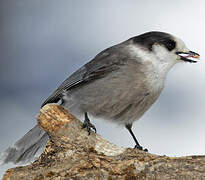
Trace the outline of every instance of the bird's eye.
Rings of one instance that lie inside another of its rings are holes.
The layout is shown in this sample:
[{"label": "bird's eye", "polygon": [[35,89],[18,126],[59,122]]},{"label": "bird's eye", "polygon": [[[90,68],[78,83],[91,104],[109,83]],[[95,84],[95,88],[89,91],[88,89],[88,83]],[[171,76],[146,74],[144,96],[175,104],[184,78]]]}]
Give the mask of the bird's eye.
[{"label": "bird's eye", "polygon": [[176,42],[172,40],[170,40],[166,42],[165,45],[168,50],[171,51],[176,47]]}]

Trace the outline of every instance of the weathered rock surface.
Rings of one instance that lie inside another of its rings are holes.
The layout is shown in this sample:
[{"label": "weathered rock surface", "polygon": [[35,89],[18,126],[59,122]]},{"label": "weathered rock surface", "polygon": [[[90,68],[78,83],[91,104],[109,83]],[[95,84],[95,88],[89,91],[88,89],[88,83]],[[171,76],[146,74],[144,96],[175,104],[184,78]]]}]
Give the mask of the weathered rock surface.
[{"label": "weathered rock surface", "polygon": [[122,179],[129,180],[158,179],[162,180],[171,179],[187,180],[192,179],[200,180],[205,179],[205,156],[192,156],[175,158],[164,156],[158,156],[134,149],[117,147],[117,146],[107,141],[92,131],[89,137],[86,129],[82,129],[82,123],[62,107],[56,104],[50,104],[43,107],[40,112],[37,119],[40,127],[50,134],[50,139],[44,151],[38,160],[29,165],[14,168],[7,170],[2,180],[40,180],[44,179],[49,180],[67,180],[71,179],[76,180],[81,179],[85,180],[90,179],[99,179],[118,180]]}]

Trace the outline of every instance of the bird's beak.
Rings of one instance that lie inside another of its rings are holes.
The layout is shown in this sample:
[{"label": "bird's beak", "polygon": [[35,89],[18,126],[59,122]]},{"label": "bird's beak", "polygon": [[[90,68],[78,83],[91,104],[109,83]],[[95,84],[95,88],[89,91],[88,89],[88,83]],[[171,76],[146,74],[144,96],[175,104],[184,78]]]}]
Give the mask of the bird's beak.
[{"label": "bird's beak", "polygon": [[187,51],[189,52],[176,52],[177,55],[181,57],[179,58],[184,61],[192,63],[196,63],[198,61],[195,59],[199,59],[200,57],[200,55],[199,54],[192,51]]}]

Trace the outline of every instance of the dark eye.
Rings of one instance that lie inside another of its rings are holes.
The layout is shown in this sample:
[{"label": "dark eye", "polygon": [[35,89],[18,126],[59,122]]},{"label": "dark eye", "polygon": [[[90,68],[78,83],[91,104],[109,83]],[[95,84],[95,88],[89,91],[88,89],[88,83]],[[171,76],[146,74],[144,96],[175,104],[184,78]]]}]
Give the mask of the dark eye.
[{"label": "dark eye", "polygon": [[165,42],[165,45],[168,50],[171,51],[176,47],[176,42],[172,40],[167,40],[169,41]]}]

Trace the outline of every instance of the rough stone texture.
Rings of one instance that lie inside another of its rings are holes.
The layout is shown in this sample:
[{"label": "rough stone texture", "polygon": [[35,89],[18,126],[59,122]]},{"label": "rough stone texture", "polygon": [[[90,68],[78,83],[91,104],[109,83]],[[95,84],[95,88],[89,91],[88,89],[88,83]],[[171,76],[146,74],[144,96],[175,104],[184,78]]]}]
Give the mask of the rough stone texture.
[{"label": "rough stone texture", "polygon": [[97,134],[93,133],[92,131],[89,137],[86,130],[81,128],[82,127],[82,123],[62,107],[55,104],[49,104],[42,108],[38,117],[38,123],[41,128],[48,132],[50,136],[50,140],[41,156],[34,162],[30,165],[22,166],[7,170],[3,178],[3,180],[54,180],[76,180],[81,179],[85,180],[90,179],[96,179],[121,180],[119,179],[131,180],[158,179],[162,180],[171,179],[187,180],[192,179],[200,180],[205,179],[205,156],[192,156],[176,158],[164,156],[158,156],[134,149],[117,147],[117,146],[105,140]]}]

